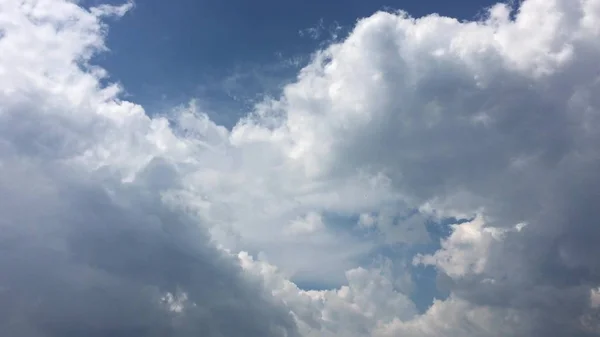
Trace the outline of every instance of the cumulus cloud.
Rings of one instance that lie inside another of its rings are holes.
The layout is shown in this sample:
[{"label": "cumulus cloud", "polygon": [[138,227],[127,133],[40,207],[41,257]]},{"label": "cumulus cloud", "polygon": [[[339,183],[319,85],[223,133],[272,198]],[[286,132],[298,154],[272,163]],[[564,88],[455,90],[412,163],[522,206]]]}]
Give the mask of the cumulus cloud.
[{"label": "cumulus cloud", "polygon": [[[398,335],[414,330],[416,335],[499,335],[585,335],[594,333],[583,317],[598,317],[590,307],[590,291],[598,286],[598,265],[594,258],[600,233],[597,228],[598,142],[599,133],[595,131],[599,104],[594,94],[598,89],[600,69],[598,64],[600,23],[598,1],[527,0],[516,9],[502,4],[492,7],[487,17],[477,22],[464,22],[434,15],[416,19],[404,13],[379,13],[360,21],[347,39],[317,54],[314,61],[301,72],[296,83],[289,85],[275,107],[261,112],[258,118],[238,125],[231,134],[245,143],[259,139],[286,148],[292,161],[314,180],[354,179],[360,171],[383,175],[395,197],[398,216],[416,208],[429,213],[431,217],[458,216],[476,219],[454,227],[454,234],[442,243],[442,250],[419,260],[437,267],[441,283],[452,291],[451,299],[433,306],[426,315],[409,324],[400,324],[393,334]],[[436,312],[481,310],[489,320],[479,319],[475,325],[447,328],[413,328],[414,322],[427,322]],[[498,325],[511,317],[519,317],[519,322],[501,330]],[[264,119],[278,124],[272,132],[265,136]]]},{"label": "cumulus cloud", "polygon": [[240,253],[239,258],[244,269],[263,280],[274,296],[281,298],[292,311],[299,325],[300,332],[304,336],[372,336],[378,325],[393,323],[396,320],[406,321],[416,316],[416,309],[414,304],[407,296],[396,289],[389,264],[368,269],[360,268],[351,269],[346,272],[347,285],[338,289],[319,291],[307,291],[299,289],[294,283],[285,278],[277,268],[264,261],[254,259],[245,253]]},{"label": "cumulus cloud", "polygon": [[[599,333],[598,289],[600,285],[598,211],[600,154],[597,149],[600,76],[600,0],[526,0],[516,8],[501,4],[490,8],[486,17],[474,23],[433,15],[415,19],[404,13],[377,13],[360,21],[346,39],[319,52],[277,99],[265,100],[230,130],[214,123],[193,104],[150,119],[141,106],[119,99],[119,85],[101,85],[106,72],[92,65],[92,56],[103,49],[107,28],[100,17],[123,15],[130,5],[87,10],[64,0],[0,1],[0,183],[1,265],[0,290],[0,326],[12,335],[33,336],[125,335],[292,336],[593,336]],[[413,264],[435,267],[439,285],[450,292],[448,299],[437,299],[425,313],[418,315],[407,288],[400,286],[391,265],[357,267],[358,261],[384,245],[424,243],[431,239],[423,226],[428,219],[461,218],[436,251],[416,255]],[[301,278],[309,282],[346,282],[340,289],[302,291],[294,282]],[[349,220],[347,225],[333,225],[335,216]],[[243,249],[268,258],[256,260]],[[362,231],[376,231],[379,235],[366,237]]]}]

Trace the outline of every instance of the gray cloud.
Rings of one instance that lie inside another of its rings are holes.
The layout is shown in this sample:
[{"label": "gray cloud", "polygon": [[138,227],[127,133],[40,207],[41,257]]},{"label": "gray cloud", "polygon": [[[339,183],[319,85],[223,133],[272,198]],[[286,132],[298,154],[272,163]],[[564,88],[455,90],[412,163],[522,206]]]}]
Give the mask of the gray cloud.
[{"label": "gray cloud", "polygon": [[[157,180],[163,180],[175,172],[165,164],[152,164],[129,186],[124,187],[102,176],[85,174],[56,163],[18,154],[19,147],[9,152],[3,146],[0,185],[2,222],[0,267],[3,271],[0,280],[2,302],[0,324],[7,334],[17,336],[131,336],[156,336],[160,335],[181,336],[203,335],[212,336],[294,336],[295,323],[282,306],[277,304],[263,289],[260,283],[253,284],[245,277],[234,259],[213,247],[206,232],[191,217],[169,210],[158,197]],[[170,303],[163,298],[169,294],[185,299],[180,310],[172,310]]]}]

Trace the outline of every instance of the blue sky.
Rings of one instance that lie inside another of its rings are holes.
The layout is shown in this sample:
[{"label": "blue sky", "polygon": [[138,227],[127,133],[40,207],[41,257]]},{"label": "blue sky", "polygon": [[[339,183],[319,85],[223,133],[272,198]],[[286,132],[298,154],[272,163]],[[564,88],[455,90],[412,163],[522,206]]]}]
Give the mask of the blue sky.
[{"label": "blue sky", "polygon": [[[355,0],[308,1],[244,0],[139,0],[127,17],[111,24],[107,43],[112,52],[101,55],[99,63],[107,68],[113,79],[120,81],[130,95],[130,99],[142,104],[151,114],[174,104],[187,102],[191,97],[196,97],[215,121],[230,126],[247,111],[253,99],[265,94],[275,95],[281,84],[293,79],[298,69],[308,61],[311,53],[318,49],[337,26],[340,39],[357,20],[382,9],[402,9],[416,17],[434,13],[464,19],[473,19],[486,7],[497,2],[492,0],[470,0],[452,1],[430,0],[409,1]],[[308,30],[320,26],[320,32],[316,38]],[[91,5],[98,0],[87,0]]]}]

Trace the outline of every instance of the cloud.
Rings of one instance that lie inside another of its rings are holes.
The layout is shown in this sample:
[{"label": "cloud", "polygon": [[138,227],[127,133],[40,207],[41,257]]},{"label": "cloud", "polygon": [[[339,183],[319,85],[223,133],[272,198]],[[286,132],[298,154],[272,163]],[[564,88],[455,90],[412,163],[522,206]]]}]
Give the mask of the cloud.
[{"label": "cloud", "polygon": [[272,290],[273,295],[283,300],[293,313],[299,324],[300,333],[304,336],[369,336],[373,334],[378,324],[392,323],[395,319],[408,320],[416,316],[416,308],[410,299],[404,294],[396,290],[392,277],[390,266],[385,264],[368,269],[360,268],[351,269],[346,272],[347,285],[335,290],[311,291],[301,290],[292,282],[285,278],[277,268],[264,261],[254,259],[246,253],[240,253],[239,258],[244,269],[263,280],[268,288]]},{"label": "cloud", "polygon": [[292,222],[289,226],[287,232],[292,235],[307,234],[314,233],[324,228],[323,220],[321,215],[316,213],[307,213],[306,217],[298,219]]},{"label": "cloud", "polygon": [[[139,105],[119,99],[121,87],[101,84],[106,72],[90,64],[94,54],[103,50],[107,27],[98,16],[122,15],[127,7],[102,7],[89,11],[63,0],[0,2],[0,167],[2,267],[1,290],[0,325],[14,336],[127,335],[388,336],[591,336],[598,333],[597,291],[600,285],[597,212],[600,158],[597,127],[599,110],[600,0],[526,0],[517,8],[496,4],[480,22],[463,22],[435,15],[415,19],[404,12],[375,14],[360,21],[346,39],[319,52],[277,99],[266,99],[230,130],[214,123],[192,103],[151,119]],[[449,298],[436,300],[424,314],[418,314],[405,288],[390,265],[357,267],[359,261],[385,245],[408,245],[430,241],[424,222],[451,217],[459,219],[437,251],[418,254],[413,262],[437,268],[439,286],[450,292]],[[293,281],[346,283],[341,288],[318,291],[301,290]],[[332,216],[353,220],[334,227]],[[379,235],[369,236],[360,231],[376,231]],[[213,240],[233,253],[216,248]]]},{"label": "cloud", "polygon": [[176,138],[160,120],[150,120],[139,106],[117,100],[115,87],[100,88],[97,71],[85,69],[93,53],[104,48],[102,42],[105,29],[97,15],[120,14],[120,9],[106,7],[88,12],[68,1],[9,1],[0,3],[0,29],[4,32],[0,43],[1,101],[0,122],[0,213],[0,245],[2,252],[0,259],[0,326],[6,335],[19,336],[196,336],[296,336],[296,325],[288,311],[257,283],[250,282],[235,259],[214,247],[206,230],[191,216],[176,211],[160,198],[162,193],[181,184],[176,168],[159,155]]},{"label": "cloud", "polygon": [[[600,105],[594,94],[598,89],[600,16],[598,1],[527,0],[515,9],[502,4],[492,7],[487,17],[478,22],[464,22],[434,15],[416,19],[404,13],[379,13],[360,21],[347,39],[318,53],[312,63],[301,71],[297,82],[286,87],[280,100],[257,112],[258,118],[238,124],[231,134],[240,144],[260,141],[281,148],[305,175],[315,180],[353,181],[360,174],[379,174],[386,183],[398,217],[416,208],[434,217],[456,216],[476,219],[456,226],[451,237],[443,241],[441,250],[422,260],[437,267],[441,284],[451,290],[451,298],[434,306],[422,317],[393,331],[395,336],[414,330],[416,335],[495,335],[560,336],[593,334],[584,318],[598,316],[590,307],[590,291],[598,286],[599,265],[594,260],[600,235],[596,225],[599,214],[596,210],[599,155],[596,145],[600,134],[595,130]],[[437,310],[472,310],[488,318],[466,328],[461,321],[437,331],[411,325],[431,320],[452,320],[437,316]],[[520,322],[500,329],[499,322],[518,315]],[[379,213],[386,209],[381,202],[367,214]],[[260,127],[268,122],[274,129]],[[389,226],[377,227],[385,233]]]}]

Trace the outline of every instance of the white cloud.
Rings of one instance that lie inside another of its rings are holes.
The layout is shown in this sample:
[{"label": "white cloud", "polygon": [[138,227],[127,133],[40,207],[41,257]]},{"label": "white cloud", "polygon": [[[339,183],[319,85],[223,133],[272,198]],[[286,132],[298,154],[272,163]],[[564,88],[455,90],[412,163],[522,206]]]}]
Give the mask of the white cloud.
[{"label": "white cloud", "polygon": [[304,218],[300,218],[293,221],[289,226],[286,231],[289,234],[294,235],[311,234],[319,231],[323,229],[324,225],[322,217],[319,213],[309,212]]},{"label": "white cloud", "polygon": [[407,296],[396,290],[389,270],[384,267],[369,269],[358,268],[347,271],[346,276],[348,285],[335,290],[311,291],[305,291],[300,289],[293,283],[281,275],[277,268],[263,261],[255,260],[246,253],[240,253],[239,257],[244,269],[266,281],[267,288],[272,289],[274,296],[282,299],[294,314],[302,335],[307,336],[369,336],[373,334],[378,325],[391,323],[398,319],[407,321],[416,315],[416,308]]},{"label": "white cloud", "polygon": [[453,231],[449,238],[442,240],[441,249],[437,251],[432,255],[416,256],[414,262],[417,264],[434,265],[441,269],[446,274],[451,277],[460,277],[470,273],[476,274],[480,274],[484,269],[489,252],[490,246],[502,238],[498,234],[499,230],[494,228],[486,228],[484,221],[480,216],[473,220],[459,225],[453,225]]},{"label": "white cloud", "polygon": [[509,310],[503,311],[488,307],[476,307],[465,301],[452,296],[444,301],[435,301],[426,314],[409,321],[396,320],[391,323],[380,326],[373,336],[406,336],[410,337],[439,336],[495,336],[517,336],[519,332],[529,331],[528,321],[520,318],[517,312]]}]

